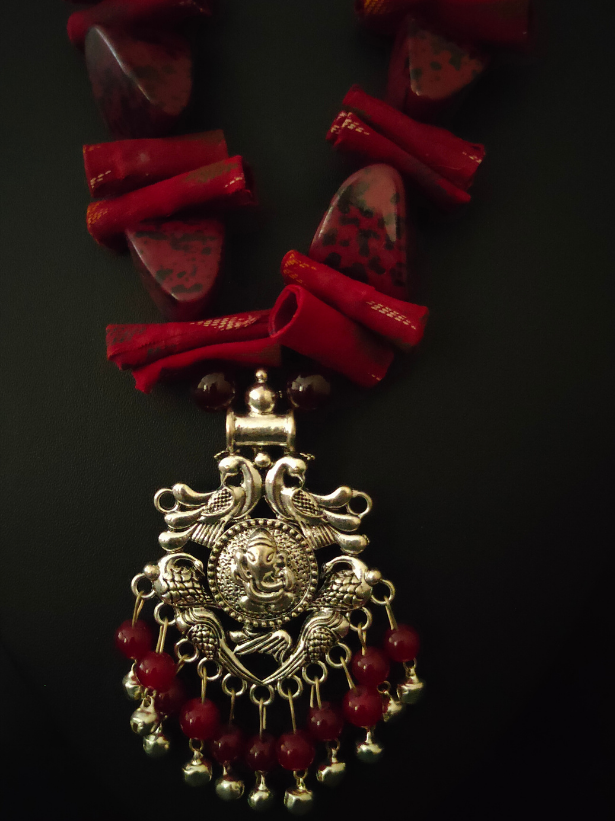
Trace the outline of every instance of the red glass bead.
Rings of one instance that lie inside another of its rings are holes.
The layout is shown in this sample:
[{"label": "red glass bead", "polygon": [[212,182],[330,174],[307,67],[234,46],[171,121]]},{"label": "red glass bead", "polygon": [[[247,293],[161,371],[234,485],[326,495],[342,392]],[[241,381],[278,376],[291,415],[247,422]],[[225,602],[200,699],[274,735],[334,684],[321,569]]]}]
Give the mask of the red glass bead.
[{"label": "red glass bead", "polygon": [[115,635],[115,643],[116,647],[121,654],[128,658],[135,659],[139,659],[151,649],[153,639],[150,627],[147,623],[141,620],[137,620],[133,626],[132,620],[127,620],[120,625]]},{"label": "red glass bead", "polygon": [[359,684],[353,689],[348,691],[345,695],[343,701],[343,710],[344,716],[347,721],[355,726],[364,727],[372,727],[382,718],[383,712],[383,701],[380,693],[374,687],[370,687],[366,685]]},{"label": "red glass bead", "polygon": [[211,752],[216,761],[221,765],[230,764],[242,758],[245,746],[245,738],[243,732],[236,725],[225,725],[218,733],[211,745]]},{"label": "red glass bead", "polygon": [[276,740],[274,736],[267,732],[263,732],[262,739],[258,734],[252,737],[247,741],[245,749],[245,760],[248,767],[254,771],[270,772],[277,765],[276,746]]},{"label": "red glass bead", "polygon": [[330,398],[331,390],[331,384],[321,373],[307,373],[299,372],[289,379],[287,383],[287,396],[292,406],[296,409],[304,411],[310,411],[318,409]]},{"label": "red glass bead", "polygon": [[307,733],[299,731],[294,733],[287,733],[282,735],[278,740],[276,749],[278,762],[284,769],[295,771],[300,770],[307,769],[314,759],[315,751],[313,744]]},{"label": "red glass bead", "polygon": [[360,651],[354,655],[351,664],[352,674],[357,681],[361,684],[375,687],[383,682],[388,678],[390,667],[389,659],[383,651],[376,647],[365,647],[364,651]]},{"label": "red glass bead", "polygon": [[384,650],[393,661],[400,662],[409,662],[415,659],[418,653],[420,644],[417,632],[410,626],[403,624],[398,624],[397,628],[387,630],[384,637]]},{"label": "red glass bead", "polygon": [[183,683],[176,677],[170,686],[166,691],[157,693],[155,699],[155,706],[158,712],[166,716],[174,715],[179,712],[186,699],[186,692]]},{"label": "red glass bead", "polygon": [[325,742],[337,739],[342,732],[344,721],[341,711],[337,706],[327,702],[322,702],[321,707],[311,707],[308,714],[308,728],[311,733],[317,740]]},{"label": "red glass bead", "polygon": [[141,684],[147,688],[157,691],[163,692],[171,686],[175,677],[176,669],[176,665],[174,660],[169,654],[165,653],[148,652],[142,656],[137,665],[137,676]]},{"label": "red glass bead", "polygon": [[236,388],[234,380],[227,370],[220,369],[212,371],[205,375],[192,390],[192,397],[196,404],[203,410],[210,412],[214,412],[222,410],[230,405],[236,393]]},{"label": "red glass bead", "polygon": [[192,739],[205,740],[209,740],[215,737],[218,731],[219,723],[219,712],[217,707],[211,700],[207,699],[203,702],[198,698],[194,698],[185,703],[181,711],[179,721],[182,732],[188,737]]}]

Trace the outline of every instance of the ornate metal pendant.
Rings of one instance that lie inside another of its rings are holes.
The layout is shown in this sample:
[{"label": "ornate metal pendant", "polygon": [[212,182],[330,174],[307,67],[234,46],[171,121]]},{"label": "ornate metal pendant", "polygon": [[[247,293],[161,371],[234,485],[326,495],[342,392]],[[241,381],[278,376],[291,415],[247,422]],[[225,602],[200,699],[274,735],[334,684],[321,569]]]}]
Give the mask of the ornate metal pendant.
[{"label": "ornate metal pendant", "polygon": [[[246,765],[255,772],[255,784],[247,800],[257,811],[272,805],[273,796],[265,777],[276,764],[294,773],[294,783],[286,790],[284,803],[291,812],[302,813],[310,809],[314,797],[306,781],[318,742],[325,744],[326,759],[315,772],[318,783],[335,786],[344,774],[345,764],[337,758],[344,721],[367,731],[354,749],[360,761],[377,761],[383,750],[374,737],[374,724],[397,716],[423,689],[415,671],[416,637],[410,628],[396,624],[391,605],[396,588],[358,557],[369,544],[361,526],[373,503],[368,495],[344,485],[326,496],[313,494],[305,488],[309,456],[296,453],[294,413],[275,414],[276,394],[267,384],[267,373],[261,370],[246,395],[247,415],[227,414],[227,450],[217,456],[221,484],[216,491],[200,493],[181,483],[158,491],[153,500],[166,525],[159,538],[164,557],[148,565],[131,581],[136,600],[129,638],[139,633],[139,614],[146,600],[155,602],[154,617],[160,627],[155,653],[142,641],[128,641],[123,651],[136,661],[123,683],[129,698],[142,700],[131,720],[132,731],[144,737],[144,750],[153,757],[163,755],[169,746],[162,724],[179,705],[170,694],[179,688],[175,673],[194,665],[200,681],[200,695],[180,705],[180,726],[189,739],[192,756],[182,771],[187,785],[202,786],[212,779],[212,766],[207,757],[208,748],[222,768],[215,791],[224,800],[238,799],[245,789],[237,772]],[[274,739],[266,732],[267,711],[277,698],[288,703],[290,731]],[[366,635],[372,623],[372,605],[384,607],[390,623],[383,649],[367,646]],[[340,708],[322,700],[321,690],[331,671],[344,673],[348,687]],[[254,706],[255,735],[249,741],[234,720],[236,699],[246,694]],[[221,727],[220,710],[211,694],[217,681],[228,702],[229,722]],[[310,703],[306,731],[299,729],[301,695],[309,688]],[[404,664],[400,682],[392,686],[389,674],[391,660]],[[177,630],[173,657],[164,651],[171,629]],[[347,640],[355,633],[359,643],[354,657]],[[326,548],[327,561],[319,561],[319,552]],[[257,508],[272,515],[253,516]],[[376,588],[387,591],[378,598]]]}]

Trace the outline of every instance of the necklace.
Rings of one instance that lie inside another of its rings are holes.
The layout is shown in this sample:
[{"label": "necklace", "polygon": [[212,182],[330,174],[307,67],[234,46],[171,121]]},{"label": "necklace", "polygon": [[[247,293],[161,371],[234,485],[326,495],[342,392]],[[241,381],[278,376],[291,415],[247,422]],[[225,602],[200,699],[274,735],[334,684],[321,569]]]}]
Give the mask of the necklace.
[{"label": "necklace", "polygon": [[[202,494],[181,483],[157,492],[154,503],[166,522],[159,542],[168,555],[146,567],[132,582],[136,600],[133,618],[118,631],[118,645],[136,664],[125,680],[128,694],[143,700],[131,719],[133,730],[144,737],[144,750],[154,757],[169,749],[162,722],[184,695],[175,684],[179,669],[196,664],[202,693],[181,706],[181,727],[190,740],[192,758],[183,769],[187,784],[203,784],[211,779],[211,766],[204,757],[204,742],[212,741],[213,755],[223,768],[215,789],[225,800],[240,797],[244,785],[231,766],[244,756],[258,775],[249,799],[253,808],[265,808],[273,801],[265,776],[275,761],[294,773],[295,786],[286,790],[285,805],[299,814],[311,806],[312,794],[305,781],[314,756],[314,738],[326,743],[327,759],[317,772],[322,783],[336,784],[344,768],[339,758],[340,713],[321,699],[320,690],[332,670],[343,670],[348,686],[343,711],[347,722],[366,729],[366,736],[356,744],[361,760],[377,760],[382,751],[371,730],[383,713],[390,720],[423,689],[414,669],[418,641],[412,629],[396,624],[391,605],[396,589],[357,557],[368,544],[360,526],[372,503],[367,494],[343,486],[324,497],[309,493],[304,486],[309,456],[296,452],[293,411],[277,412],[276,395],[261,368],[247,394],[247,413],[227,412],[227,449],[218,456],[219,490]],[[280,344],[313,358],[367,387],[382,380],[392,359],[391,343],[408,348],[420,340],[427,310],[386,293],[405,284],[392,269],[383,292],[364,282],[357,285],[318,261],[319,250],[345,238],[326,239],[306,257],[293,251],[284,258],[282,273],[288,285],[271,312],[230,315],[184,327],[112,326],[108,338],[109,356],[122,366],[134,368],[138,387],[147,391],[160,377],[181,371],[213,356],[253,364],[277,364]],[[467,189],[483,156],[482,147],[468,144],[439,129],[412,121],[355,88],[348,94],[328,136],[337,146],[391,165],[440,206],[451,207],[468,201]],[[169,177],[166,168],[161,181],[92,206],[87,224],[97,240],[112,246],[125,235],[132,244],[160,228],[142,224],[195,204],[244,205],[253,201],[248,170],[238,156]],[[258,712],[259,732],[247,745],[235,721],[236,701],[246,693]],[[266,734],[267,710],[276,698],[288,702],[292,730],[275,740]],[[384,652],[365,643],[373,615],[368,605],[383,606],[389,621]],[[298,729],[295,703],[309,687],[311,739]],[[160,628],[154,652],[146,624],[138,618],[145,601],[157,600],[154,616]],[[247,668],[242,657],[256,653],[272,656],[279,666],[267,675]],[[219,711],[208,694],[217,681],[228,701],[229,723],[221,733]],[[343,553],[319,567],[315,552],[336,544]],[[329,217],[347,216],[348,201],[339,204],[356,179],[341,191]],[[172,627],[182,634],[175,644],[176,660],[163,651]],[[284,624],[309,612],[294,642]],[[365,197],[353,196],[350,203],[367,219],[373,217]],[[390,685],[389,661],[404,664],[403,680]],[[185,547],[190,541],[209,550],[208,566]],[[109,168],[89,175],[90,187],[109,182]],[[275,518],[249,517],[264,498]],[[360,647],[354,656],[343,639],[356,632]],[[97,48],[106,33],[90,27],[88,36]],[[217,610],[239,623],[239,629],[226,629]],[[415,20],[406,31],[409,42],[419,39]],[[203,141],[208,150],[221,144],[210,135]],[[166,241],[177,244],[178,238],[166,224]],[[378,584],[389,592],[377,597]],[[379,276],[377,257],[371,273]],[[363,500],[359,511],[352,500]]]}]

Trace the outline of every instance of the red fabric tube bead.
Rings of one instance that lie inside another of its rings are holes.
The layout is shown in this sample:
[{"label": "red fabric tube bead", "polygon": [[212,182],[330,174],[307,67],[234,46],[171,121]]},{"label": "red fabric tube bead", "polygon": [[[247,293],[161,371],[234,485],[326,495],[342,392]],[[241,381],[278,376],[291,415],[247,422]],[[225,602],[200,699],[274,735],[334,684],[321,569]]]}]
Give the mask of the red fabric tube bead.
[{"label": "red fabric tube bead", "polygon": [[88,185],[92,197],[116,196],[199,167],[219,162],[228,158],[228,151],[222,129],[177,137],[145,139],[128,139],[83,146],[84,166]]},{"label": "red fabric tube bead", "polygon": [[470,143],[456,136],[446,129],[417,121],[384,102],[367,94],[358,85],[354,85],[344,97],[342,108],[355,114],[366,124],[393,142],[410,155],[423,163],[459,188],[466,190],[472,185],[475,175],[485,155],[484,145]]},{"label": "red fabric tube bead", "polygon": [[433,6],[431,15],[448,30],[473,40],[477,40],[501,46],[525,46],[530,39],[531,17],[531,0],[432,0]]},{"label": "red fabric tube bead", "polygon": [[282,261],[281,271],[285,282],[301,286],[306,289],[314,296],[345,314],[345,315],[384,337],[397,346],[406,349],[417,344],[422,337],[428,314],[428,308],[394,298],[379,292],[372,286],[352,279],[343,274],[296,251],[289,251]]},{"label": "red fabric tube bead", "polygon": [[102,0],[96,6],[80,11],[74,12],[69,18],[67,24],[67,33],[70,41],[76,46],[82,49],[88,29],[95,25],[112,25],[121,29],[145,23],[172,23],[194,16],[210,16],[212,12],[210,0]]},{"label": "red fabric tube bead", "polygon": [[314,296],[307,290],[297,285],[286,285],[270,313],[269,328],[272,340],[292,349],[346,376],[354,382],[364,387],[371,387],[383,379],[394,356],[392,348],[385,342]]},{"label": "red fabric tube bead", "polygon": [[375,31],[385,34],[393,33],[397,25],[409,11],[415,11],[426,5],[426,0],[355,0],[354,5],[356,17],[362,22],[366,24]]},{"label": "red fabric tube bead", "polygon": [[354,114],[343,111],[338,115],[327,136],[336,148],[368,158],[370,162],[382,162],[393,166],[420,190],[443,209],[450,209],[470,201],[470,194],[452,183],[415,157],[409,154],[393,142],[372,129]]},{"label": "red fabric tube bead", "polygon": [[105,199],[89,204],[87,212],[87,229],[96,241],[109,247],[124,247],[125,241],[122,235],[127,230],[146,220],[167,216],[190,207],[205,204],[219,208],[238,207],[255,203],[255,198],[251,186],[251,174],[241,155],[187,172],[111,199]]},{"label": "red fabric tube bead", "polygon": [[165,357],[209,346],[241,342],[268,337],[268,329],[270,310],[259,310],[192,322],[176,322],[145,324],[123,324],[107,326],[106,340],[107,358],[122,369],[143,366]]}]

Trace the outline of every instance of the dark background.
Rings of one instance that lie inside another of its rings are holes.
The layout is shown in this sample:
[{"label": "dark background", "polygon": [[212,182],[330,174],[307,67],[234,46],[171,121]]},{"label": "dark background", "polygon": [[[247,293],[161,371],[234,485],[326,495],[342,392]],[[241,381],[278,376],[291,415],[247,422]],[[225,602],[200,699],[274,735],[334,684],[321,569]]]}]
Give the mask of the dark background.
[{"label": "dark background", "polygon": [[[421,220],[417,299],[431,307],[430,326],[416,358],[397,361],[382,385],[368,393],[340,383],[333,406],[300,422],[301,448],[317,453],[310,486],[323,493],[347,482],[374,495],[368,560],[398,582],[397,617],[415,623],[423,636],[420,672],[428,682],[427,698],[397,727],[383,730],[387,759],[373,770],[353,761],[345,786],[319,797],[317,817],[365,817],[397,810],[418,819],[605,818],[612,801],[615,726],[608,663],[613,647],[611,552],[612,518],[613,78],[612,40],[615,18],[610,0],[539,1],[534,55],[505,61],[478,85],[451,125],[463,137],[486,144],[488,153],[469,208],[448,221]],[[210,793],[184,790],[179,773],[186,746],[161,763],[147,760],[127,725],[131,709],[118,687],[126,666],[112,651],[112,631],[131,612],[130,578],[158,552],[159,517],[150,501],[156,488],[178,481],[211,490],[217,479],[212,455],[223,445],[223,418],[201,415],[180,389],[160,389],[147,398],[104,358],[105,324],[159,320],[128,258],[117,258],[97,247],[85,231],[86,190],[80,145],[110,138],[95,109],[81,57],[68,43],[63,30],[69,7],[60,0],[2,0],[2,19],[2,399],[4,474],[2,521],[2,748],[11,760],[0,769],[6,819],[164,818],[211,812],[235,819],[252,817],[245,803],[225,807]],[[348,87],[355,82],[379,97],[384,89],[389,45],[356,29],[349,0],[225,0],[219,20],[190,30],[198,46],[195,98],[187,129],[224,127],[232,153],[243,153],[255,169],[262,208],[257,222],[235,224],[228,245],[228,267],[216,314],[269,307],[280,289],[279,260],[290,247],[304,252],[331,197],[350,169],[323,139]]]}]

